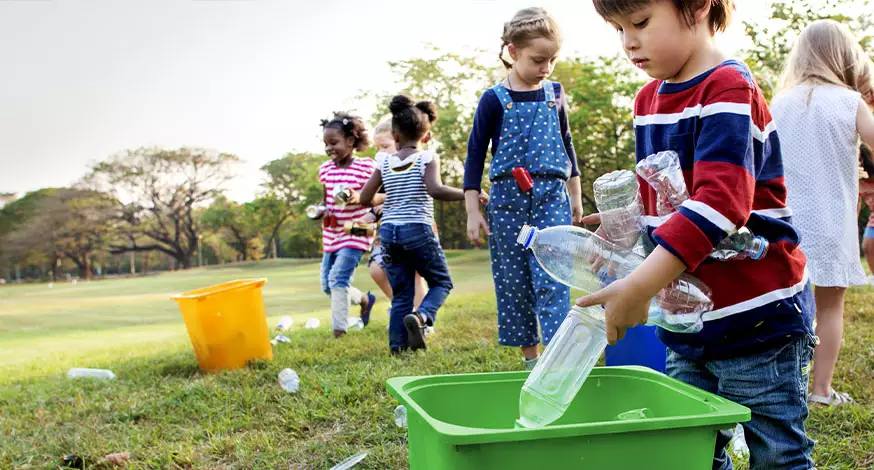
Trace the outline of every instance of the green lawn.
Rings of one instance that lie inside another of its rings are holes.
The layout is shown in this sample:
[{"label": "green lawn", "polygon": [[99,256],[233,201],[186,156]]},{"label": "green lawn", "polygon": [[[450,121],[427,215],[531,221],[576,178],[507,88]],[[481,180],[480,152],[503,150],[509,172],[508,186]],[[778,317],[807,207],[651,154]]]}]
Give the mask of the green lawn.
[{"label": "green lawn", "polygon": [[[497,346],[492,285],[487,252],[448,253],[456,288],[441,315],[427,352],[395,357],[387,355],[385,300],[377,304],[373,326],[337,341],[330,338],[328,300],[319,290],[317,262],[283,260],[194,270],[135,279],[54,285],[3,286],[0,296],[0,468],[57,468],[65,454],[77,454],[89,461],[114,452],[130,452],[132,468],[326,468],[363,449],[371,453],[357,468],[406,468],[406,432],[395,427],[391,413],[396,404],[385,390],[385,380],[393,376],[512,370],[520,369],[519,352]],[[175,293],[237,278],[266,277],[265,300],[271,327],[283,315],[293,316],[292,343],[277,346],[274,361],[231,372],[200,374],[176,305],[167,298]],[[814,409],[808,423],[817,444],[816,453],[818,468],[874,468],[874,318],[874,288],[853,289],[849,295],[844,351],[836,376],[836,387],[850,392],[862,405],[840,409]],[[110,368],[120,377],[112,382],[68,381],[63,374],[72,366]],[[276,383],[277,373],[287,366],[299,372],[303,384],[298,394],[286,394]],[[376,290],[365,269],[358,269],[355,285]],[[301,328],[308,317],[321,318],[323,327],[314,331]]]}]

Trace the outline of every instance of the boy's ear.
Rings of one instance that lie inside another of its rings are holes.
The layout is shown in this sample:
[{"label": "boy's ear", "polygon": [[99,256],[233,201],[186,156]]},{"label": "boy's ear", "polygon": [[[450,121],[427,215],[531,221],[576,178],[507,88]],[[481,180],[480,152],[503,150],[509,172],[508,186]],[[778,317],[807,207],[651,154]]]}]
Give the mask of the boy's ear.
[{"label": "boy's ear", "polygon": [[432,138],[432,134],[430,131],[426,133],[426,134],[421,141],[423,144],[427,144],[431,139]]},{"label": "boy's ear", "polygon": [[707,24],[711,8],[711,1],[704,1],[704,5],[695,12],[695,24],[698,25]]}]

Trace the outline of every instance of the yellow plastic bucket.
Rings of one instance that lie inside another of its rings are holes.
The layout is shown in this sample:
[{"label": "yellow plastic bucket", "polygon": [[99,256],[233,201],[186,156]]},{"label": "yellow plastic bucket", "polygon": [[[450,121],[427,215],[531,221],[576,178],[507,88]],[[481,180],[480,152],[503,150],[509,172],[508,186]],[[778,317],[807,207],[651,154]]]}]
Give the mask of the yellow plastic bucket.
[{"label": "yellow plastic bucket", "polygon": [[267,279],[249,279],[228,282],[191,291],[172,297],[178,304],[197,358],[199,366],[203,371],[213,371],[221,369],[233,369],[245,366],[252,359],[272,359],[272,351],[261,289]]}]

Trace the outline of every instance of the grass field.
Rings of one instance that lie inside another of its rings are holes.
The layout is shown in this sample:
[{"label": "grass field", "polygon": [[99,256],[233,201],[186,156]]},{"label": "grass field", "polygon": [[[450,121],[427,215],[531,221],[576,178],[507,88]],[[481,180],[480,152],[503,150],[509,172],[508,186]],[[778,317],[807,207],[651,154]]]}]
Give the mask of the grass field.
[{"label": "grass field", "polygon": [[[140,278],[73,284],[10,286],[0,287],[0,468],[58,468],[64,455],[77,454],[89,462],[113,452],[130,452],[130,468],[327,468],[363,449],[371,453],[357,468],[406,468],[406,435],[392,420],[395,402],[385,390],[385,380],[393,376],[513,370],[520,369],[519,352],[497,346],[493,295],[487,252],[448,253],[456,288],[441,315],[427,352],[395,357],[387,355],[385,299],[376,304],[373,326],[337,341],[330,338],[328,300],[318,288],[318,263],[284,260],[201,269]],[[228,280],[254,277],[268,277],[264,291],[270,326],[285,314],[293,317],[292,343],[276,346],[274,361],[231,372],[204,375],[198,370],[178,309],[168,298],[175,293]],[[866,287],[849,291],[844,348],[836,376],[836,388],[850,392],[861,405],[836,409],[813,409],[808,425],[817,444],[815,455],[819,469],[874,468],[874,317],[874,289]],[[119,378],[110,382],[70,381],[63,374],[73,366],[111,368]],[[298,394],[286,394],[276,383],[277,373],[288,366],[300,373],[302,385]],[[364,268],[357,271],[355,285],[376,290]],[[301,328],[308,317],[321,318],[323,327],[312,331]]]}]

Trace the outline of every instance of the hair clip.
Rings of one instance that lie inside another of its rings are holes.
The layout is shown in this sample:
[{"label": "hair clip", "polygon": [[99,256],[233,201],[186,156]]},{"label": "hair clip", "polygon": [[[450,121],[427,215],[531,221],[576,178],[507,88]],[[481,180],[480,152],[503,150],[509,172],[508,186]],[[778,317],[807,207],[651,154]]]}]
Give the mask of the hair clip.
[{"label": "hair clip", "polygon": [[342,121],[343,126],[348,125],[349,121],[349,119],[347,118],[343,118]]}]

